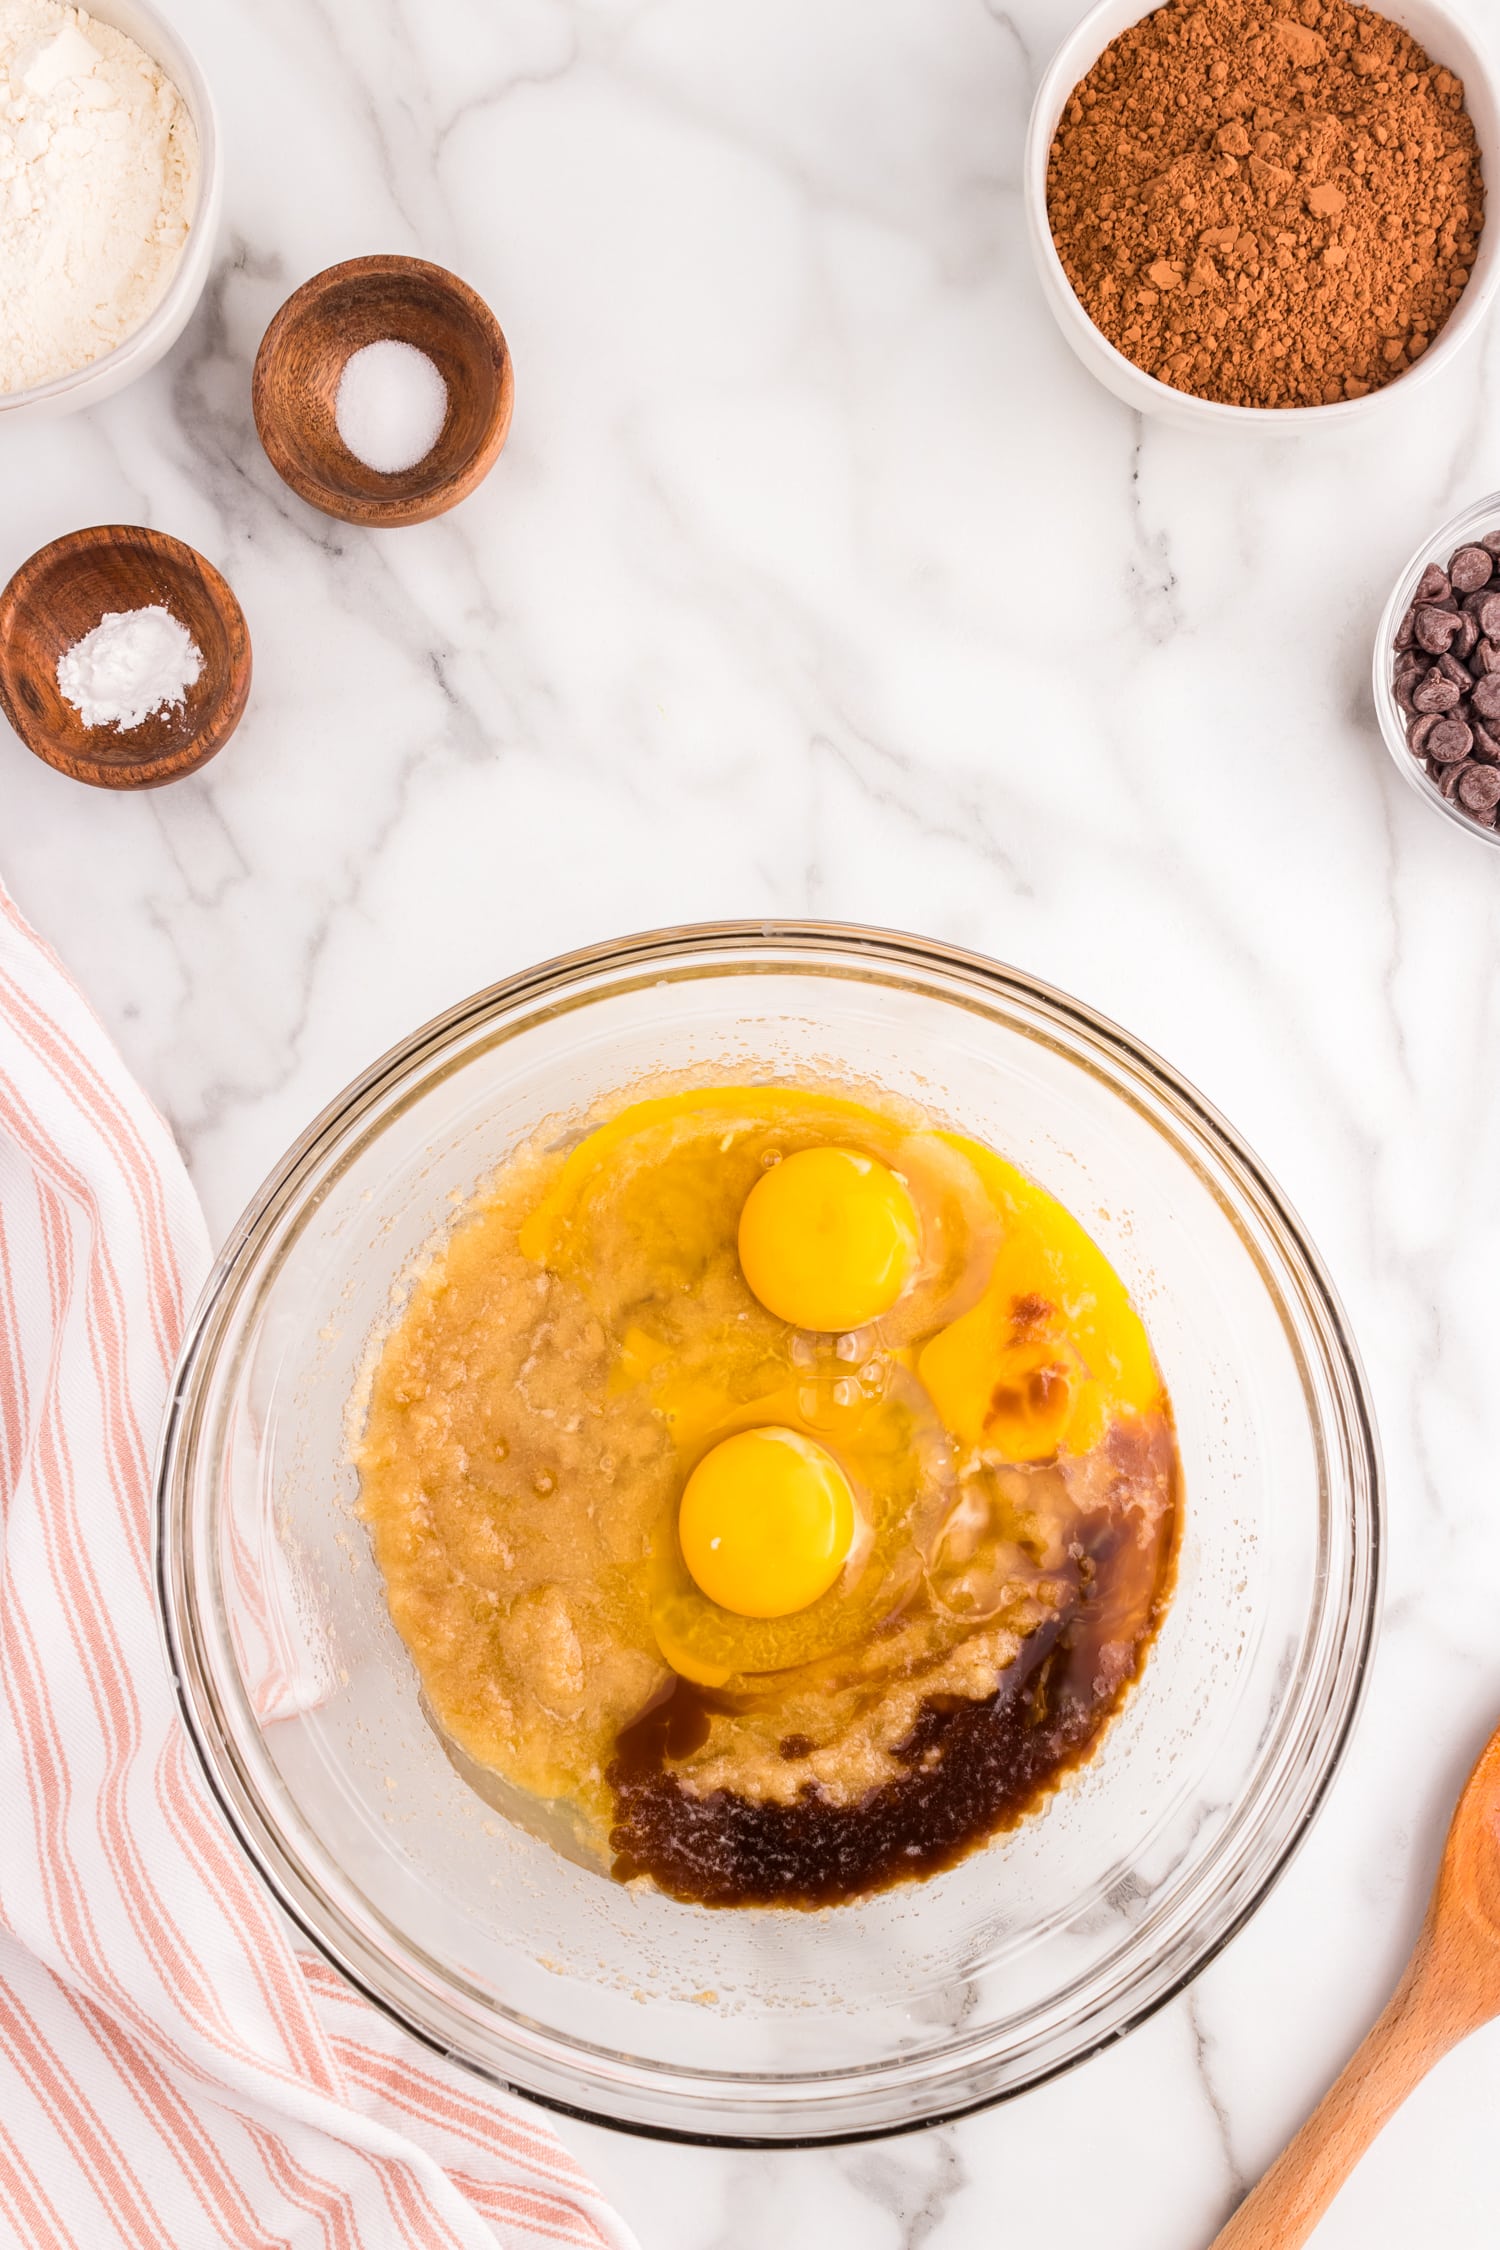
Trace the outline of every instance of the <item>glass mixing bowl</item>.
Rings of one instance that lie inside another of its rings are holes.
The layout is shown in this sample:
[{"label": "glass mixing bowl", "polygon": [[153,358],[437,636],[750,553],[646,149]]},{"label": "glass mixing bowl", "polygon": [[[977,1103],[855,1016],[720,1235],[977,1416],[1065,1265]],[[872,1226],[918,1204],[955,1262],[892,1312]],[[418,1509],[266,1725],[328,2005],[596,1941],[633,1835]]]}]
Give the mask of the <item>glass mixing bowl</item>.
[{"label": "glass mixing bowl", "polygon": [[[1377,1611],[1381,1508],[1377,1441],[1355,1350],[1319,1259],[1262,1168],[1194,1091],[1105,1020],[1016,972],[920,939],[830,925],[722,925],[638,937],[537,967],[462,1003],[374,1066],[295,1145],[233,1233],[194,1317],[174,1386],[159,1474],[159,1576],[168,1642],[186,1720],[211,1783],[253,1863],[305,1933],[366,1996],[435,2047],[524,2094],[605,2122],[681,2138],[785,2144],[860,2137],[924,2125],[1024,2089],[1117,2038],[1184,1986],[1254,1909],[1307,1829],[1333,1774],[1358,1706]],[[359,1370],[425,1247],[522,1136],[640,1078],[667,1070],[721,1080],[824,1073],[883,1084],[1019,1161],[1088,1225],[1142,1308],[1176,1406],[1187,1506],[1176,1596],[1141,1681],[1092,1758],[1024,1825],[935,1879],[822,1913],[705,1910],[609,1882],[511,1823],[457,1774],[428,1722],[355,1511],[346,1414]]]}]

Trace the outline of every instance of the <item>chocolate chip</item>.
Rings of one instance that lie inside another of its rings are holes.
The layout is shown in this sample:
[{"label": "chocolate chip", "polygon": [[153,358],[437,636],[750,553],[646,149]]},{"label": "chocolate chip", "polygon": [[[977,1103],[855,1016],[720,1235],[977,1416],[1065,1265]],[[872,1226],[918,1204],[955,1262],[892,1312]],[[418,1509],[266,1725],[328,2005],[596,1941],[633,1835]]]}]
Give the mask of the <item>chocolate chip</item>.
[{"label": "chocolate chip", "polygon": [[1426,756],[1443,766],[1465,760],[1469,755],[1473,741],[1472,730],[1463,720],[1437,715],[1437,721],[1425,739]]},{"label": "chocolate chip", "polygon": [[1451,711],[1460,701],[1461,692],[1457,684],[1447,679],[1434,667],[1412,690],[1411,699],[1413,709],[1422,713]]},{"label": "chocolate chip", "polygon": [[1456,550],[1446,570],[1432,564],[1422,572],[1410,608],[1395,631],[1390,677],[1393,696],[1401,711],[1408,747],[1440,794],[1472,823],[1500,833],[1500,531],[1500,527]]},{"label": "chocolate chip", "polygon": [[1412,698],[1416,686],[1425,675],[1427,667],[1424,661],[1418,663],[1413,669],[1393,678],[1392,686],[1394,697],[1399,708],[1410,716],[1415,710]]},{"label": "chocolate chip", "polygon": [[1455,796],[1472,814],[1493,811],[1500,803],[1500,770],[1490,766],[1470,765],[1460,777]]},{"label": "chocolate chip", "polygon": [[[1425,605],[1417,608],[1415,619],[1415,640],[1419,647],[1434,655],[1448,650],[1459,628],[1459,618],[1455,612]],[[1496,599],[1497,614],[1500,614],[1500,599]]]},{"label": "chocolate chip", "polygon": [[1449,566],[1449,575],[1452,586],[1461,593],[1470,593],[1487,585],[1494,574],[1494,558],[1483,546],[1467,546],[1456,552]]}]

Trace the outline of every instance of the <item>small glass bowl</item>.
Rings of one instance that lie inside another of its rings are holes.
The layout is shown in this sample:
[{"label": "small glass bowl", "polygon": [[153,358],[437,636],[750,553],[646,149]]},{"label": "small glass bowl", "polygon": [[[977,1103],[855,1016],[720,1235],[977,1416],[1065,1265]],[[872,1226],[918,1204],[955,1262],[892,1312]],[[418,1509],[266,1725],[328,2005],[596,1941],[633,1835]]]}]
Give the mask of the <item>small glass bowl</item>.
[{"label": "small glass bowl", "polygon": [[[1378,1609],[1382,1485],[1371,1409],[1348,1328],[1317,1257],[1267,1174],[1202,1098],[1145,1049],[1077,1003],[995,963],[912,937],[836,925],[727,924],[643,935],[537,967],[459,1005],[376,1064],[302,1136],[230,1237],[190,1326],[170,1401],[158,1482],[158,1569],[169,1651],[189,1732],[227,1817],[277,1899],[345,1976],[408,2029],[484,2077],[599,2121],[682,2140],[804,2145],[910,2130],[1022,2091],[1113,2042],[1183,1987],[1255,1910],[1322,1803],[1360,1702]],[[821,1075],[884,1086],[1006,1151],[1083,1218],[1142,1308],[1173,1399],[1187,1492],[1176,1592],[1142,1678],[1090,1759],[1038,1813],[943,1875],[830,1911],[705,1911],[576,1865],[469,1788],[441,1749],[380,1592],[348,1455],[349,1400],[423,1250],[519,1140],[657,1074],[703,1083]]]},{"label": "small glass bowl", "polygon": [[89,16],[131,38],[174,84],[193,123],[198,140],[198,173],[187,241],[166,289],[145,319],[116,346],[91,362],[27,389],[0,394],[0,430],[19,421],[59,416],[99,403],[152,368],[178,339],[202,296],[211,267],[222,203],[223,167],[214,103],[207,83],[181,33],[147,0],[89,0]]},{"label": "small glass bowl", "polygon": [[1376,713],[1388,751],[1405,780],[1429,806],[1471,838],[1489,847],[1500,845],[1500,829],[1484,828],[1444,797],[1407,745],[1405,717],[1395,699],[1393,680],[1396,632],[1426,568],[1435,562],[1445,569],[1456,550],[1500,528],[1500,496],[1500,492],[1484,498],[1450,519],[1421,545],[1399,578],[1379,622],[1373,658],[1373,690]]}]

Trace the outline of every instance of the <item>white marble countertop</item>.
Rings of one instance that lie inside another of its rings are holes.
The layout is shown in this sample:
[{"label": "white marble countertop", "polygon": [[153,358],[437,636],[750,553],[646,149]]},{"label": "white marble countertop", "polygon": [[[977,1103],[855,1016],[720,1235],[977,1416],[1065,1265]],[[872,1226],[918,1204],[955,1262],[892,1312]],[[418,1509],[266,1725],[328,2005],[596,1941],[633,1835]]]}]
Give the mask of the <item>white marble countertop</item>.
[{"label": "white marble countertop", "polygon": [[[651,2250],[991,2250],[1020,2241],[1198,2250],[1367,2027],[1413,1935],[1453,1794],[1500,1709],[1500,1160],[1500,860],[1440,822],[1400,783],[1375,732],[1366,679],[1378,606],[1416,539],[1461,502],[1500,485],[1500,333],[1369,435],[1224,444],[1142,424],[1095,387],[1059,341],[1026,260],[1017,179],[1029,87],[1081,0],[174,0],[220,99],[229,161],[223,251],[202,310],[170,359],[131,392],[72,421],[0,433],[0,577],[56,533],[103,518],[145,521],[197,543],[236,585],[256,642],[255,700],[237,740],[205,774],[137,799],[77,788],[0,734],[0,870],[76,973],[179,1134],[217,1231],[312,1113],[373,1055],[452,999],[549,953],[639,927],[717,916],[816,915],[887,923],[987,950],[1074,991],[1165,1053],[1230,1114],[1300,1208],[1351,1310],[1382,1421],[1392,1513],[1387,1613],[1368,1708],[1330,1804],[1270,1903],[1188,1996],[1072,2078],[946,2131],[817,2155],[681,2151],[565,2126]],[[331,260],[378,249],[421,252],[458,267],[496,306],[517,362],[514,433],[490,483],[446,522],[381,538],[327,522],[282,489],[254,439],[247,384],[258,336],[288,289]],[[1500,2233],[1500,2029],[1451,2057],[1390,2128],[1317,2235],[1320,2250],[1479,2249]]]}]

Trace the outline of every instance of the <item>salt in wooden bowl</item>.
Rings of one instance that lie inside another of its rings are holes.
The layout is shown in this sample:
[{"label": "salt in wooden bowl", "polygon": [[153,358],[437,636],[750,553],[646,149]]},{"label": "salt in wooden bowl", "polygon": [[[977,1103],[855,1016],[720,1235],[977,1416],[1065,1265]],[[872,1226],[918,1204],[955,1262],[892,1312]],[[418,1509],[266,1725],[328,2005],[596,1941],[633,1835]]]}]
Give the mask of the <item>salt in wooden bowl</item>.
[{"label": "salt in wooden bowl", "polygon": [[[286,301],[265,332],[254,367],[251,404],[263,447],[280,476],[300,497],[329,515],[366,527],[397,527],[430,520],[464,500],[488,474],[506,441],[513,401],[513,368],[504,335],[490,308],[466,283],[441,266],[401,255],[352,259],[316,275]],[[447,411],[432,450],[414,466],[388,473],[372,468],[349,449],[337,428],[336,405],[342,370],[356,351],[387,339],[411,345],[431,359],[447,387]]]}]

